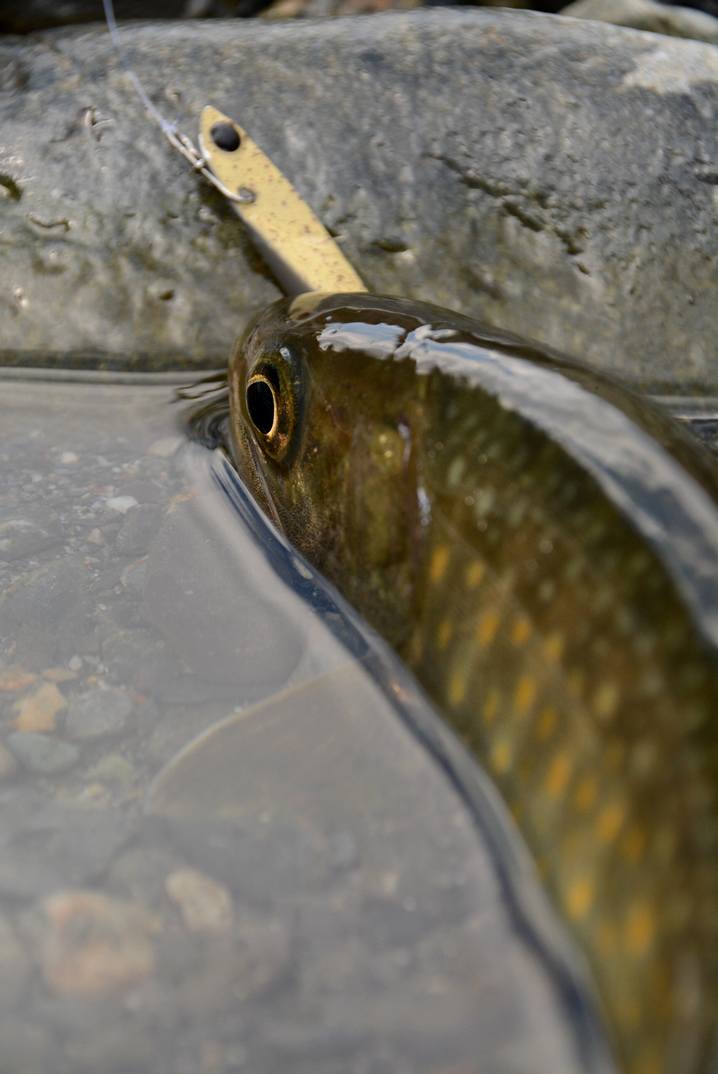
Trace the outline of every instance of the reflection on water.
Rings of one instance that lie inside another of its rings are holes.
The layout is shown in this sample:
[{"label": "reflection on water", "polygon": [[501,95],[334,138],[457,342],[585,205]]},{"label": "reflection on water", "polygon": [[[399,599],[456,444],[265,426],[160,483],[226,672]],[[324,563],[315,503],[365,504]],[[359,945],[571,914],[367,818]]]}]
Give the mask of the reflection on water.
[{"label": "reflection on water", "polygon": [[443,732],[403,671],[255,514],[223,459],[178,437],[167,386],[26,382],[3,382],[0,419],[0,1070],[10,1072],[298,1072],[539,1074],[610,1069],[572,953],[548,915],[483,777]]}]

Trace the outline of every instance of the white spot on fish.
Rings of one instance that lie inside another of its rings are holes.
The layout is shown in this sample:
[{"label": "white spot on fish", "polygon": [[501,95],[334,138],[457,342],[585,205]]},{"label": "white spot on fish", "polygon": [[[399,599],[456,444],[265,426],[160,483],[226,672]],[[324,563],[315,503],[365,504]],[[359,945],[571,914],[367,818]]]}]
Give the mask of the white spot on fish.
[{"label": "white spot on fish", "polygon": [[419,508],[420,524],[424,527],[429,527],[431,520],[431,502],[425,490],[422,486],[417,486],[417,499]]},{"label": "white spot on fish", "polygon": [[466,464],[463,456],[459,455],[454,458],[449,467],[447,473],[447,480],[449,487],[455,487],[460,481],[464,473]]}]

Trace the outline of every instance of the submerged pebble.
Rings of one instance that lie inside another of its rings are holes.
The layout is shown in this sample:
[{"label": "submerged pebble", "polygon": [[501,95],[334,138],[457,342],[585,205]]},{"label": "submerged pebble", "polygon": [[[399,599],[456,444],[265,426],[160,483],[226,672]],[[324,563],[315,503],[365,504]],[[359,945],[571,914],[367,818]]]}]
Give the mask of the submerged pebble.
[{"label": "submerged pebble", "polygon": [[35,774],[50,775],[66,771],[76,764],[80,755],[77,747],[45,734],[35,733],[13,732],[6,738],[6,745],[19,762],[29,771]]},{"label": "submerged pebble", "polygon": [[109,498],[106,502],[106,506],[114,512],[124,515],[133,507],[137,506],[137,501],[133,496],[125,495]]},{"label": "submerged pebble", "polygon": [[125,555],[137,555],[145,553],[158,530],[162,519],[162,509],[156,505],[147,503],[134,506],[127,511],[124,522],[116,537],[115,548],[118,553]]},{"label": "submerged pebble", "polygon": [[63,536],[63,525],[55,511],[41,504],[27,503],[26,504],[4,505],[0,514],[0,559],[11,561],[30,556],[59,543]]},{"label": "submerged pebble", "polygon": [[180,909],[185,926],[190,932],[211,933],[225,933],[231,929],[233,919],[232,898],[227,888],[211,878],[190,868],[183,868],[173,872],[166,878],[165,887],[168,895]]},{"label": "submerged pebble", "polygon": [[129,761],[120,754],[112,753],[102,757],[86,774],[87,781],[98,781],[104,784],[115,784],[122,785],[130,783],[133,777],[134,771]]},{"label": "submerged pebble", "polygon": [[158,920],[146,910],[134,903],[109,897],[93,891],[76,891],[56,895],[46,902],[45,911],[49,929],[46,943],[43,972],[45,982],[53,991],[65,996],[84,997],[107,996],[121,991],[152,974],[155,967],[155,951],[153,938],[160,928]]},{"label": "submerged pebble", "polygon": [[30,685],[37,680],[37,676],[33,673],[25,670],[21,667],[15,666],[11,666],[0,672],[0,691],[15,692],[19,691]]},{"label": "submerged pebble", "polygon": [[58,712],[67,707],[67,701],[54,682],[44,682],[36,690],[17,701],[13,707],[19,714],[13,725],[16,731],[23,732],[52,732],[55,728],[55,717]]},{"label": "submerged pebble", "polygon": [[65,725],[66,733],[76,739],[87,740],[120,734],[126,729],[129,717],[133,709],[133,702],[125,691],[115,687],[93,689],[81,695],[72,701]]}]

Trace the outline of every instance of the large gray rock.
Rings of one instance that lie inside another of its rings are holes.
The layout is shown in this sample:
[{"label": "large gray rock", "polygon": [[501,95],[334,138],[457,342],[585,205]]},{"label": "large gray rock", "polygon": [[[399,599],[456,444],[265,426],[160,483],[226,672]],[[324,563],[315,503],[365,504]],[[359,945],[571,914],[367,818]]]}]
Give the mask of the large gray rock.
[{"label": "large gray rock", "polygon": [[[716,157],[718,51],[710,46],[578,20],[515,11],[443,9],[314,23],[137,25],[121,30],[129,59],[158,106],[173,116],[173,91],[182,89],[182,125],[193,134],[202,105],[210,101],[242,122],[343,242],[343,248],[373,290],[427,298],[536,338],[659,390],[718,389],[718,161]],[[0,278],[0,345],[5,361],[150,367],[220,365],[248,314],[278,294],[250,249],[232,209],[175,152],[148,119],[104,32],[56,31],[0,45],[0,180],[6,193],[0,212],[3,263]]]}]

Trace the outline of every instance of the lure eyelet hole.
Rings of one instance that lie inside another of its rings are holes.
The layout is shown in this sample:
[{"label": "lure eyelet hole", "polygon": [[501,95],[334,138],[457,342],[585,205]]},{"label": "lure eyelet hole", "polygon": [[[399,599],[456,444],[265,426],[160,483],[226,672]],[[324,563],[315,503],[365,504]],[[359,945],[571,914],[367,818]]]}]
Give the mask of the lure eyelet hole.
[{"label": "lure eyelet hole", "polygon": [[239,148],[241,141],[239,134],[233,125],[229,123],[220,122],[213,125],[210,131],[210,136],[217,147],[226,152],[234,152]]},{"label": "lure eyelet hole", "polygon": [[274,386],[264,377],[256,377],[247,385],[246,394],[246,403],[249,416],[256,429],[265,437],[270,437],[277,424],[278,409]]}]

